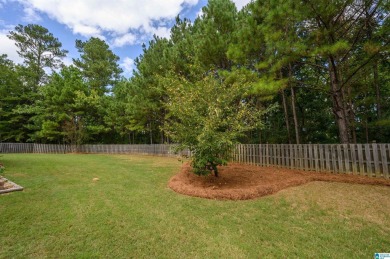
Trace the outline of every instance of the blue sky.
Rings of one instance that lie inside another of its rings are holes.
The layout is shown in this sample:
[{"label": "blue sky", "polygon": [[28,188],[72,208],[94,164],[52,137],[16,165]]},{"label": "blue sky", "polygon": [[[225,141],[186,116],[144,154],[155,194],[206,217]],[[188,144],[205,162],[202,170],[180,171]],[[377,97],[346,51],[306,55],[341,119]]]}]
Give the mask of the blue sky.
[{"label": "blue sky", "polygon": [[[22,60],[17,56],[15,44],[5,36],[14,29],[16,25],[38,24],[48,29],[63,44],[63,48],[70,52],[64,62],[71,65],[72,58],[78,58],[79,54],[75,47],[75,39],[86,41],[91,37],[98,37],[105,40],[109,44],[112,51],[120,57],[120,64],[124,72],[124,76],[129,77],[134,66],[134,59],[142,53],[142,43],[147,44],[154,34],[163,37],[169,37],[169,32],[176,16],[185,17],[194,21],[203,6],[207,5],[207,0],[130,0],[0,0],[0,54],[7,54],[8,58],[19,64]],[[251,0],[234,0],[238,9],[246,4]]]}]

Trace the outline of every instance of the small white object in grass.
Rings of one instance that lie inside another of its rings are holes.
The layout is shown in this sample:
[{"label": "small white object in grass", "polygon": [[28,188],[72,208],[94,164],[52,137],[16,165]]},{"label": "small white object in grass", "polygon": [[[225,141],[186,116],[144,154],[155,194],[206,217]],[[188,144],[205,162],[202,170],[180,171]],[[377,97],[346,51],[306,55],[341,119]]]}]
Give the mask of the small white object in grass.
[{"label": "small white object in grass", "polygon": [[93,178],[93,180],[92,178],[93,182],[99,181],[99,178]]}]

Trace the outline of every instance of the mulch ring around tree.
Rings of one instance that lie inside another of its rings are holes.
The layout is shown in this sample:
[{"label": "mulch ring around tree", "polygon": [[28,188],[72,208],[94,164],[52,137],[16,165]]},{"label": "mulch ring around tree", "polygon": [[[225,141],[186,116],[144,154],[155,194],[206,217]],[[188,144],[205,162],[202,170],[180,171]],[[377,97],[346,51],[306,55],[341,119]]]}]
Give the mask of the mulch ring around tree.
[{"label": "mulch ring around tree", "polygon": [[15,191],[22,191],[23,189],[24,188],[19,185],[15,184],[14,182],[10,181],[7,179],[1,176],[0,177],[0,194],[7,193]]},{"label": "mulch ring around tree", "polygon": [[251,165],[235,164],[233,163],[226,166],[219,167],[219,178],[212,175],[204,176],[199,176],[192,173],[190,165],[187,163],[182,166],[181,171],[170,179],[168,186],[176,192],[181,194],[209,199],[226,200],[244,200],[253,199],[272,194],[289,187],[298,186],[313,181],[343,182],[344,183],[377,185],[390,186],[390,179],[371,178],[366,176],[359,176],[347,174],[336,174],[312,172],[306,172],[284,168],[270,167],[263,167]]}]

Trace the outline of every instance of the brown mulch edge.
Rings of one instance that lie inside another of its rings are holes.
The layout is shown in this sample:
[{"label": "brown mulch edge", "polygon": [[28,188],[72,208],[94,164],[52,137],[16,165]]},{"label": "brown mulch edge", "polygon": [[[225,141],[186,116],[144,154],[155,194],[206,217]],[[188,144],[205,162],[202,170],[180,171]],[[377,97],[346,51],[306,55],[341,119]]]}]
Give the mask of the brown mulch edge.
[{"label": "brown mulch edge", "polygon": [[390,186],[390,180],[382,178],[373,178],[365,176],[360,176],[348,174],[337,174],[302,171],[283,168],[253,166],[255,165],[230,164],[219,169],[220,177],[217,178],[211,175],[207,176],[198,176],[192,173],[189,163],[183,165],[181,171],[170,179],[168,185],[171,189],[178,193],[191,196],[210,199],[223,200],[244,200],[253,199],[276,193],[281,190],[290,187],[302,185],[314,181],[339,182],[344,183]]}]

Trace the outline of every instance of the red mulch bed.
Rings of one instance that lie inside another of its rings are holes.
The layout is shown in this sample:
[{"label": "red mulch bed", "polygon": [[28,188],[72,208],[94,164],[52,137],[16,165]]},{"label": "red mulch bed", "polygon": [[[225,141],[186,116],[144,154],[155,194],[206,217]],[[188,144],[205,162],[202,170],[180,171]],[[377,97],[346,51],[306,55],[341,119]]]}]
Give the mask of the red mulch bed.
[{"label": "red mulch bed", "polygon": [[252,199],[272,194],[289,187],[301,185],[313,181],[326,181],[359,184],[379,185],[390,186],[390,180],[386,179],[372,178],[365,176],[359,176],[347,174],[336,174],[312,172],[303,172],[303,171],[272,167],[262,167],[250,165],[236,164],[231,164],[219,168],[219,178],[212,175],[204,176],[198,176],[191,172],[191,168],[188,163],[183,165],[181,171],[170,179],[169,184],[170,188],[179,193],[191,196],[213,199],[224,200],[243,200]]}]

